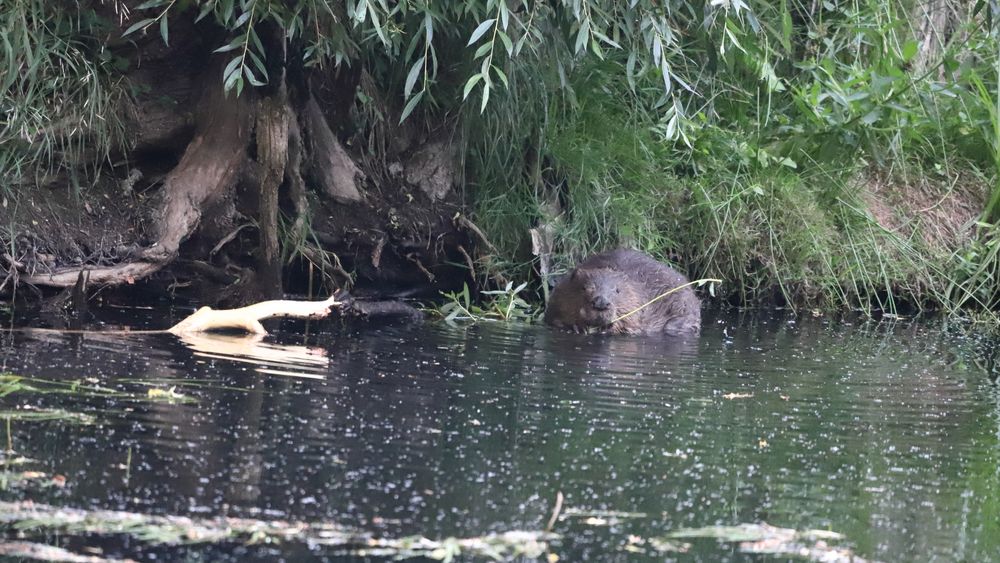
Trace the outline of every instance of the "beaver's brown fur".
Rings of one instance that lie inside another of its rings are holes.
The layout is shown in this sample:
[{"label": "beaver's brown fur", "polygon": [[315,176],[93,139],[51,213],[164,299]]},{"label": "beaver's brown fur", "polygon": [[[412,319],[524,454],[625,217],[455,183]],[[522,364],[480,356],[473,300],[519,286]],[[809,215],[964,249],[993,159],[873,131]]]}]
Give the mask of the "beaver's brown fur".
[{"label": "beaver's brown fur", "polygon": [[589,329],[628,334],[696,334],[700,328],[700,301],[690,287],[685,287],[664,297],[621,320],[615,320],[670,290],[687,283],[687,278],[672,268],[643,253],[631,250],[617,249],[591,256],[582,262],[553,289],[545,315],[545,322],[553,326],[581,332]]}]

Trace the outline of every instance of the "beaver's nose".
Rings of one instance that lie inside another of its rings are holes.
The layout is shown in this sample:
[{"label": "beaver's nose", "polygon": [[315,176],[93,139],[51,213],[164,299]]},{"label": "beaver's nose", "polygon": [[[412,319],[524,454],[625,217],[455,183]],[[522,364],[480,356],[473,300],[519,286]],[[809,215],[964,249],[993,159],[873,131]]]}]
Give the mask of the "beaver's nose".
[{"label": "beaver's nose", "polygon": [[603,296],[598,296],[593,299],[592,304],[594,308],[599,311],[603,311],[607,310],[610,306],[609,300]]}]

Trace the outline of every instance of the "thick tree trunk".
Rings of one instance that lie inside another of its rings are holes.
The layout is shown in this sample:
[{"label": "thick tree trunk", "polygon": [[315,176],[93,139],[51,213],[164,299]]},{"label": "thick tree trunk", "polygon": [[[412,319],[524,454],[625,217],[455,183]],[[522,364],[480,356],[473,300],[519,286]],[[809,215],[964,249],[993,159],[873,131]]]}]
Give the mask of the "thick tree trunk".
[{"label": "thick tree trunk", "polygon": [[278,192],[284,178],[288,158],[290,109],[285,92],[285,88],[282,84],[277,94],[261,101],[257,121],[256,135],[257,147],[257,159],[262,168],[258,187],[259,199],[259,212],[258,221],[260,237],[260,246],[257,258],[257,281],[263,295],[269,298],[275,298],[281,296],[281,266],[278,233]]},{"label": "thick tree trunk", "polygon": [[202,216],[202,210],[207,203],[221,198],[233,188],[247,157],[247,150],[253,126],[252,111],[255,105],[249,93],[236,98],[235,93],[225,94],[217,74],[212,73],[205,78],[206,92],[199,106],[198,119],[198,131],[186,150],[179,163],[166,179],[163,188],[165,199],[161,214],[156,221],[158,242],[144,252],[144,259],[167,261],[174,258],[181,243],[193,233]]}]

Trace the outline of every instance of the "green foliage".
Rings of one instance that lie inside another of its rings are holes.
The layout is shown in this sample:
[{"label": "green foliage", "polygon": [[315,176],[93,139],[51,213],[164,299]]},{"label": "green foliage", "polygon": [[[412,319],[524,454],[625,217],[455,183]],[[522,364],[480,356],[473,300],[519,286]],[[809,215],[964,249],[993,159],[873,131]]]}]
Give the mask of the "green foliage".
[{"label": "green foliage", "polygon": [[[705,19],[670,18],[676,37],[683,37],[683,65],[674,65],[668,74],[638,67],[634,50],[612,50],[559,73],[562,96],[534,97],[516,65],[509,73],[512,95],[503,101],[519,111],[498,107],[482,120],[485,146],[474,149],[476,175],[482,180],[477,219],[505,255],[521,257],[510,273],[523,277],[534,258],[526,253],[528,229],[543,222],[555,230],[555,253],[567,261],[604,248],[625,244],[680,263],[692,276],[723,277],[730,299],[744,304],[773,300],[777,289],[784,302],[846,306],[895,311],[901,298],[916,307],[956,305],[953,249],[930,245],[916,232],[889,230],[868,211],[864,181],[874,173],[889,175],[904,193],[909,179],[928,174],[949,178],[964,168],[985,169],[995,178],[994,145],[995,86],[975,87],[980,73],[984,84],[996,84],[997,43],[984,17],[957,4],[953,8],[965,17],[935,58],[920,60],[911,5],[900,2],[823,3],[819,5],[755,2],[709,12]],[[506,114],[534,116],[535,136],[523,136],[524,119],[504,121]],[[1000,279],[979,277],[980,293],[995,295]],[[507,153],[488,146],[496,138],[514,139],[515,149]],[[691,87],[672,90],[660,81],[665,75]],[[544,163],[541,176],[533,171],[538,161]]]},{"label": "green foliage", "polygon": [[[97,164],[107,160],[108,154],[123,143],[124,128],[121,116],[128,103],[124,90],[114,75],[122,70],[125,63],[109,54],[94,38],[106,30],[106,23],[89,10],[81,10],[77,13],[58,2],[39,0],[6,0],[0,4],[0,181],[8,197],[20,185],[31,183],[37,177],[63,171],[74,173],[73,164]],[[73,175],[73,182],[83,182]]]},{"label": "green foliage", "polygon": [[519,320],[526,321],[534,317],[536,313],[535,309],[518,295],[527,287],[526,281],[515,288],[512,283],[508,283],[502,290],[493,290],[481,292],[486,298],[482,307],[473,303],[468,285],[464,283],[462,292],[443,292],[442,295],[448,300],[435,311],[447,322],[462,321],[468,321],[477,322],[489,320],[497,320],[508,322]]},{"label": "green foliage", "polygon": [[[500,251],[489,263],[512,279],[527,279],[536,265],[529,234],[533,228],[551,229],[556,270],[595,250],[625,244],[681,264],[692,274],[724,278],[733,299],[745,303],[771,299],[776,288],[787,302],[846,304],[894,310],[900,297],[917,304],[994,303],[1000,280],[988,274],[991,252],[974,247],[952,257],[952,249],[933,248],[916,234],[889,231],[868,212],[860,184],[874,169],[897,179],[900,186],[929,172],[951,178],[962,168],[980,169],[994,186],[983,219],[992,224],[1000,210],[997,76],[1000,63],[993,19],[996,3],[947,3],[953,17],[946,34],[926,38],[913,2],[862,0],[847,2],[655,0],[348,0],[339,4],[317,0],[149,0],[132,7],[124,34],[154,33],[169,45],[171,25],[181,20],[216,26],[223,34],[214,50],[228,58],[220,78],[230,92],[269,83],[283,64],[322,70],[339,65],[361,65],[366,81],[358,97],[364,128],[422,114],[461,115],[476,220]],[[104,155],[119,136],[114,60],[99,46],[103,23],[85,8],[72,12],[39,0],[12,0],[0,6],[4,121],[0,126],[0,171],[61,162],[63,152],[95,147]],[[395,101],[373,101],[373,90],[397,93]],[[924,52],[929,39],[941,39],[936,50]]]},{"label": "green foliage", "polygon": [[[980,222],[978,226],[981,235],[966,248],[956,253],[956,273],[949,288],[951,300],[956,307],[972,305],[989,310],[1000,310],[1000,235],[1000,229],[998,225]],[[994,316],[993,321],[997,320]]]},{"label": "green foliage", "polygon": [[[268,80],[267,61],[270,54],[259,34],[262,24],[273,24],[287,43],[304,46],[296,54],[306,66],[349,63],[381,58],[399,75],[406,104],[402,112],[404,120],[422,99],[434,97],[430,87],[435,84],[442,67],[438,54],[443,46],[451,64],[459,61],[468,64],[469,74],[462,78],[462,99],[480,91],[479,111],[484,111],[496,86],[510,87],[509,66],[519,57],[538,65],[556,65],[564,87],[568,73],[583,56],[604,60],[611,51],[628,53],[628,81],[634,85],[637,76],[658,74],[664,96],[674,96],[678,88],[693,91],[686,69],[697,63],[684,54],[692,31],[697,41],[706,36],[718,38],[723,48],[743,48],[745,21],[758,25],[748,3],[740,1],[704,5],[700,2],[662,3],[656,0],[584,0],[520,1],[482,0],[447,1],[407,0],[347,0],[343,5],[315,0],[288,2],[276,0],[149,0],[138,5],[125,35],[154,30],[168,44],[170,17],[210,18],[231,35],[215,52],[233,52],[222,76],[227,90],[241,91],[246,84],[261,85]],[[460,44],[467,49],[452,49]]]}]

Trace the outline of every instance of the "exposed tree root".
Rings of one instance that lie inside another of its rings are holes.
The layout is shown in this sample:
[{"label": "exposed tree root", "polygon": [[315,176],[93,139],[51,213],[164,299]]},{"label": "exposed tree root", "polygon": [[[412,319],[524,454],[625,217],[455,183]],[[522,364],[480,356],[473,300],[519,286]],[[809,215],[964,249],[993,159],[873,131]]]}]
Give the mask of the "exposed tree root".
[{"label": "exposed tree root", "polygon": [[295,211],[295,219],[291,229],[292,235],[297,242],[305,240],[306,222],[308,218],[309,206],[305,183],[302,174],[303,144],[301,129],[298,118],[293,118],[288,121],[288,158],[285,170],[285,179],[290,197]]},{"label": "exposed tree root", "polygon": [[364,175],[341,145],[327,123],[321,109],[315,99],[311,95],[304,107],[303,119],[311,145],[312,174],[328,196],[339,202],[346,203],[358,202],[363,199],[355,179]]},{"label": "exposed tree root", "polygon": [[[121,155],[131,168],[123,183],[124,167],[104,171],[83,210],[97,218],[63,236],[33,241],[29,228],[17,227],[26,241],[0,256],[0,292],[23,285],[43,295],[39,287],[71,288],[85,271],[92,287],[129,285],[155,275],[148,288],[183,289],[184,294],[210,304],[227,301],[235,305],[280,297],[283,283],[312,288],[313,267],[319,269],[327,289],[366,286],[366,295],[396,295],[417,285],[427,292],[451,288],[467,275],[455,262],[464,260],[472,272],[483,269],[475,247],[477,242],[493,248],[478,227],[456,213],[454,146],[419,139],[409,125],[361,131],[379,139],[385,151],[373,158],[370,150],[355,161],[330,123],[349,124],[350,114],[337,100],[354,100],[355,80],[329,82],[331,100],[321,107],[309,84],[322,83],[316,75],[275,69],[274,82],[265,88],[224,95],[218,63],[201,60],[192,51],[190,65],[203,75],[199,92],[189,87],[176,92],[172,100],[194,118],[174,119],[168,135],[140,136],[135,149]],[[62,225],[61,213],[75,211],[76,202],[58,202],[39,231]],[[177,83],[171,67],[163,76],[146,77],[146,85],[155,90],[159,81]],[[292,220],[279,232],[281,212]],[[307,281],[301,269],[287,267],[297,262],[309,270]],[[135,293],[126,289],[104,295],[127,296]],[[396,135],[406,137],[398,143],[387,143]],[[129,205],[103,205],[125,199]],[[137,186],[140,167],[145,180]]]},{"label": "exposed tree root", "polygon": [[227,100],[214,73],[205,80],[206,88],[200,107],[197,132],[185,150],[179,162],[166,178],[163,186],[164,200],[153,229],[157,241],[142,251],[136,261],[107,267],[76,266],[23,276],[19,280],[30,284],[60,287],[69,287],[74,285],[82,271],[89,271],[91,284],[114,285],[133,282],[156,272],[175,258],[181,243],[191,235],[197,227],[204,209],[211,201],[219,199],[232,188],[245,161],[252,125],[250,95]]}]

